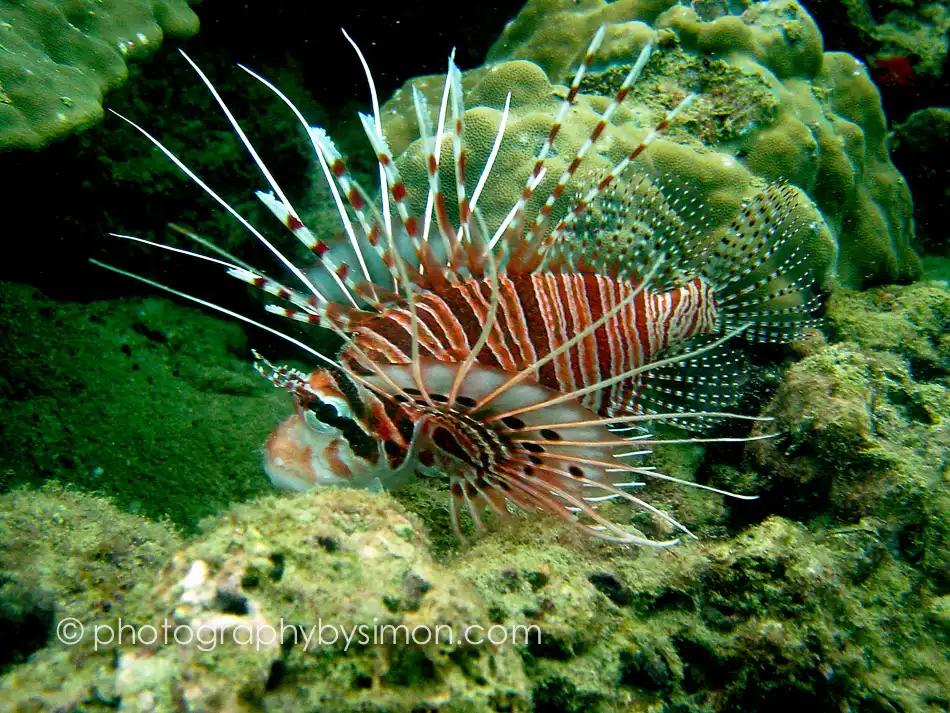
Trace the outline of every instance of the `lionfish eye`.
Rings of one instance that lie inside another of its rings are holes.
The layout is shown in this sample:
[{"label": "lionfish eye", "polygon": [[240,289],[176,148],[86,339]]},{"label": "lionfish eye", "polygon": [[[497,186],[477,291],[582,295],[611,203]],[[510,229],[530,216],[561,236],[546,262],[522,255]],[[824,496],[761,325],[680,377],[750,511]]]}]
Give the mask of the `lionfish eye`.
[{"label": "lionfish eye", "polygon": [[308,427],[317,432],[325,432],[327,427],[335,428],[339,431],[355,453],[363,457],[372,457],[376,452],[375,440],[369,437],[352,415],[340,415],[335,406],[318,400],[309,403],[303,415]]}]

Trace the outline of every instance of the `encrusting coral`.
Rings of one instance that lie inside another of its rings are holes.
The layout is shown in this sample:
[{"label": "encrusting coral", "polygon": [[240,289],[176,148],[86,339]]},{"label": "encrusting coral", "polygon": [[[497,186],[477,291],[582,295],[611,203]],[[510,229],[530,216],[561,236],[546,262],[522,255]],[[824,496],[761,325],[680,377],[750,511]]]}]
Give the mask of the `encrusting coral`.
[{"label": "encrusting coral", "polygon": [[126,60],[146,57],[157,49],[165,35],[184,38],[198,31],[198,19],[184,0],[74,0],[67,2],[55,0],[4,0],[0,7],[0,151],[20,148],[37,149],[99,120],[103,114],[101,102],[104,93],[122,84],[128,73]]},{"label": "encrusting coral", "polygon": [[[12,710],[37,710],[81,702],[95,711],[96,695],[132,711],[173,711],[181,706],[194,711],[306,710],[339,713],[375,709],[393,711],[435,710],[450,701],[455,711],[527,711],[529,698],[522,662],[513,646],[480,643],[491,625],[483,600],[474,588],[433,561],[422,525],[386,495],[333,489],[310,492],[298,498],[271,497],[234,509],[207,524],[206,531],[173,556],[162,572],[148,574],[135,602],[114,610],[109,622],[98,616],[101,627],[122,621],[173,631],[152,644],[132,641],[128,630],[121,646],[114,640],[96,650],[91,636],[69,648],[57,643],[34,657],[31,664],[14,669],[0,686]],[[67,693],[49,690],[47,677],[61,675],[70,666],[76,667]],[[473,641],[462,639],[464,627],[481,627]],[[73,612],[86,623],[91,616]]]},{"label": "encrusting coral", "polygon": [[119,610],[141,579],[141,574],[161,567],[180,544],[177,534],[155,521],[119,511],[106,499],[57,485],[50,485],[38,490],[17,490],[0,495],[0,626],[7,641],[0,656],[0,667],[19,661],[50,642],[56,621],[71,617],[89,621]]},{"label": "encrusting coral", "polygon": [[[594,0],[532,0],[509,25],[490,52],[487,65],[466,73],[466,142],[471,162],[470,181],[477,179],[498,129],[508,87],[512,89],[511,112],[490,186],[479,203],[491,226],[498,224],[519,194],[533,166],[536,148],[550,130],[572,68],[599,26],[606,23],[607,32],[592,69],[584,78],[577,104],[566,117],[538,197],[545,195],[597,123],[644,44],[653,37],[659,49],[585,164],[592,176],[616,163],[684,96],[697,93],[696,101],[640,161],[640,168],[690,188],[715,221],[727,221],[753,187],[764,181],[786,181],[802,189],[817,205],[830,229],[808,247],[813,257],[836,269],[842,284],[853,286],[917,278],[921,266],[910,245],[913,235],[912,202],[906,183],[890,161],[886,144],[886,125],[878,93],[864,66],[849,54],[822,51],[821,35],[811,18],[795,0],[775,0],[750,5],[744,13],[704,21],[690,8],[665,0],[653,3]],[[384,122],[413,200],[421,205],[427,188],[424,153],[415,133],[410,85],[420,88],[432,104],[438,101],[443,78],[430,76],[412,80],[384,107]],[[445,141],[441,162],[447,170],[452,151]],[[555,207],[555,217],[566,211],[567,195]]]},{"label": "encrusting coral", "polygon": [[950,472],[950,298],[950,291],[938,285],[918,285],[906,288],[886,287],[863,293],[842,292],[834,297],[828,311],[829,328],[840,342],[821,349],[791,367],[764,414],[776,418],[758,429],[778,434],[776,438],[747,446],[748,463],[775,502],[803,519],[815,515],[876,532],[879,537],[899,544],[906,558],[922,567],[944,595],[950,585],[950,494],[947,477]]}]

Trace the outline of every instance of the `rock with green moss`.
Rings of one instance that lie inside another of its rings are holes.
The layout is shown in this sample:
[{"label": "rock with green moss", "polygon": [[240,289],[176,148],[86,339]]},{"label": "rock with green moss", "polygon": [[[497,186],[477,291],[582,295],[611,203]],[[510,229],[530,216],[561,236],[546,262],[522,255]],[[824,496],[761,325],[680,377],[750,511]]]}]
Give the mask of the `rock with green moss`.
[{"label": "rock with green moss", "polygon": [[[588,180],[616,164],[687,94],[698,95],[693,104],[634,166],[641,171],[664,175],[674,184],[690,188],[702,203],[714,229],[732,218],[742,201],[763,182],[786,181],[802,189],[820,210],[828,229],[818,230],[806,249],[818,275],[833,264],[842,282],[853,286],[918,277],[921,264],[909,245],[913,237],[912,204],[908,187],[888,157],[885,120],[877,91],[862,64],[846,53],[823,53],[821,36],[810,16],[793,0],[752,3],[743,13],[704,20],[693,9],[670,1],[532,0],[508,26],[489,54],[489,64],[465,74],[468,180],[475,185],[498,129],[507,90],[512,89],[511,113],[489,185],[479,202],[490,228],[500,223],[522,190],[539,147],[552,126],[570,74],[599,25],[606,24],[606,37],[583,83],[575,108],[567,114],[544,180],[528,210],[536,211],[608,106],[633,61],[650,38],[658,43],[657,53],[585,163]],[[410,87],[406,86],[384,107],[383,118],[413,203],[422,208],[427,187],[426,155],[416,133]],[[425,77],[410,81],[435,104],[443,87],[441,77]],[[452,167],[450,142],[445,142],[440,162],[446,172]],[[568,191],[554,206],[554,221],[567,210]],[[445,186],[451,207],[455,189]]]},{"label": "rock with green moss", "polygon": [[127,76],[126,60],[145,58],[156,50],[165,36],[186,38],[198,31],[198,19],[184,0],[21,0],[0,5],[0,101],[0,151],[20,148],[37,149],[99,120],[103,114],[101,102],[104,93],[122,84]]},{"label": "rock with green moss", "polygon": [[[688,543],[673,552],[620,546],[591,538],[552,517],[511,520],[435,563],[422,524],[386,495],[331,489],[269,498],[238,506],[210,522],[158,571],[153,562],[135,570],[139,585],[109,612],[140,631],[149,623],[169,641],[84,642],[70,647],[52,643],[0,678],[0,690],[10,711],[35,713],[65,709],[149,711],[285,711],[446,710],[479,713],[550,710],[610,713],[673,706],[682,711],[771,710],[790,698],[818,709],[927,710],[928,702],[949,695],[950,666],[945,657],[947,589],[914,563],[875,519],[853,527],[803,526],[775,516],[727,538]],[[448,643],[447,634],[475,626],[493,630],[498,644]],[[87,551],[61,553],[81,562]],[[116,527],[136,527],[117,518]]]},{"label": "rock with green moss", "polygon": [[0,496],[0,626],[8,643],[0,657],[0,668],[22,659],[48,644],[56,645],[52,639],[55,623],[71,617],[89,626],[93,621],[112,617],[121,610],[138,585],[166,562],[180,543],[178,536],[162,524],[116,510],[112,503],[102,498],[57,486],[48,486],[40,490],[22,489]]},{"label": "rock with green moss", "polygon": [[950,559],[947,545],[950,534],[950,494],[947,484],[950,454],[950,292],[939,286],[920,285],[906,288],[895,287],[837,295],[829,307],[829,324],[841,342],[827,347],[793,365],[764,413],[776,421],[758,426],[758,432],[774,434],[778,437],[747,446],[748,462],[771,497],[799,516],[829,518],[840,525],[857,526],[869,520],[881,523],[878,529],[901,541],[909,556],[945,587],[950,581]]},{"label": "rock with green moss", "polygon": [[[325,489],[290,498],[272,497],[242,506],[213,521],[159,572],[149,573],[154,583],[136,602],[114,612],[137,626],[152,624],[162,633],[156,643],[128,642],[85,654],[97,662],[72,660],[85,678],[89,697],[93,686],[103,686],[114,704],[131,711],[173,711],[182,706],[195,711],[307,710],[339,713],[370,710],[403,711],[434,710],[450,705],[454,711],[528,711],[529,696],[521,659],[513,645],[488,643],[481,634],[463,639],[465,627],[487,633],[492,623],[482,599],[473,587],[433,561],[422,525],[386,495]],[[12,672],[3,683],[16,711],[51,709],[62,700],[45,692],[44,676],[64,670],[62,647],[53,647]]]},{"label": "rock with green moss", "polygon": [[924,710],[929,696],[948,694],[944,679],[950,669],[942,653],[943,637],[927,632],[928,613],[930,586],[908,563],[891,554],[876,532],[810,532],[789,521],[775,516],[733,538],[691,544],[672,552],[619,548],[593,542],[541,519],[483,540],[458,560],[454,570],[473,582],[491,603],[493,619],[505,626],[535,624],[544,632],[541,642],[522,646],[536,710],[623,711],[670,707],[683,711],[772,710],[790,697],[818,709],[881,707],[885,709]]}]

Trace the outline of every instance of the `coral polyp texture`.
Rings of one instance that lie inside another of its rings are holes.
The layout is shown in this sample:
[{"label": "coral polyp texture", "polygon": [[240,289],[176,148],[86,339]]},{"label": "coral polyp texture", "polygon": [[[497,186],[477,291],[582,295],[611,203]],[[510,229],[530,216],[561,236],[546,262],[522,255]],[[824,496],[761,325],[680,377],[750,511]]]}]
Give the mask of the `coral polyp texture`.
[{"label": "coral polyp texture", "polygon": [[[848,54],[823,51],[821,33],[807,12],[793,0],[750,4],[742,14],[703,19],[694,9],[670,1],[530,0],[489,52],[487,65],[466,73],[466,140],[474,178],[488,157],[502,114],[508,88],[514,93],[498,160],[480,204],[491,226],[500,222],[522,188],[534,164],[535,149],[550,129],[577,60],[598,28],[606,24],[606,36],[549,157],[545,179],[534,200],[546,195],[595,126],[646,42],[653,40],[661,47],[585,162],[593,179],[624,157],[668,111],[688,94],[697,94],[693,104],[637,164],[637,168],[691,188],[717,229],[762,182],[787,181],[812,198],[828,226],[810,246],[812,253],[847,286],[858,287],[879,282],[913,280],[920,275],[920,262],[910,246],[914,230],[910,190],[888,156],[885,119],[878,93],[863,64]],[[423,147],[414,131],[411,92],[408,84],[386,106],[383,118],[414,202],[422,205],[427,187]],[[410,80],[434,103],[442,90],[441,76]],[[570,196],[565,195],[555,207],[555,219],[568,208]],[[451,166],[451,147],[442,146],[443,167]]]},{"label": "coral polyp texture", "polygon": [[183,0],[0,0],[0,151],[19,148],[38,149],[77,130],[97,122],[103,115],[102,98],[105,93],[121,85],[128,75],[127,60],[145,58],[158,48],[166,35],[181,38],[189,37],[198,31],[198,18]]}]

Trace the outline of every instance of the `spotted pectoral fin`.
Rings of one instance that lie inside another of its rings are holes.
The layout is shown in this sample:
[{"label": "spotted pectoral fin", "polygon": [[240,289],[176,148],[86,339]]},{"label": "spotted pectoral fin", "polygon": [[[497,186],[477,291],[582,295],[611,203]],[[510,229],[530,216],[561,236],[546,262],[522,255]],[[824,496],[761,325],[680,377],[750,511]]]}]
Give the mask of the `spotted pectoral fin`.
[{"label": "spotted pectoral fin", "polygon": [[828,231],[818,210],[801,190],[792,185],[770,184],[743,204],[719,244],[708,250],[702,262],[704,276],[715,286],[718,306],[721,317],[720,329],[727,331],[745,325],[743,335],[748,341],[785,342],[798,338],[805,329],[820,324],[818,316],[824,304],[827,275],[818,274],[815,269],[821,263],[815,262],[813,246],[823,240],[822,233]]},{"label": "spotted pectoral fin", "polygon": [[[643,412],[654,415],[670,414],[663,422],[694,431],[701,431],[721,422],[722,417],[707,414],[721,413],[734,407],[741,397],[748,381],[748,359],[743,352],[720,345],[698,356],[684,358],[644,372],[637,387],[637,405]],[[659,353],[654,361],[661,362],[680,354],[691,353],[716,340],[715,336],[704,335],[680,343]]]},{"label": "spotted pectoral fin", "polygon": [[598,196],[575,225],[570,239],[558,244],[559,251],[567,263],[618,279],[638,281],[649,279],[656,289],[672,289],[684,281],[684,272],[697,251],[701,235],[708,227],[697,213],[698,197],[690,187],[668,176],[649,176],[641,174],[632,180],[611,186]]}]

